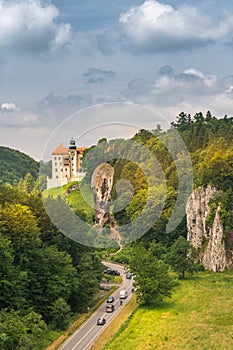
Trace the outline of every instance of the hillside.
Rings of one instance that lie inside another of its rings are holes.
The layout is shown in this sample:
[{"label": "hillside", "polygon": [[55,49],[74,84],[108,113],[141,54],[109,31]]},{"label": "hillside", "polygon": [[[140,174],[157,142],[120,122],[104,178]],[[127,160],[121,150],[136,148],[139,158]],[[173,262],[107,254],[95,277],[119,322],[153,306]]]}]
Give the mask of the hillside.
[{"label": "hillside", "polygon": [[228,271],[220,274],[209,272],[203,272],[198,274],[195,278],[182,281],[173,294],[172,299],[161,304],[155,308],[139,307],[130,319],[104,349],[109,350],[117,349],[122,350],[146,349],[147,350],[159,349],[168,350],[172,349],[176,350],[210,349],[221,350],[232,349],[233,319],[232,301],[233,295],[232,282],[233,284],[232,271]]},{"label": "hillside", "polygon": [[29,156],[19,151],[6,147],[0,146],[0,184],[8,183],[14,185],[18,183],[20,179],[24,178],[29,171],[35,180],[38,176],[39,168],[39,163]]}]

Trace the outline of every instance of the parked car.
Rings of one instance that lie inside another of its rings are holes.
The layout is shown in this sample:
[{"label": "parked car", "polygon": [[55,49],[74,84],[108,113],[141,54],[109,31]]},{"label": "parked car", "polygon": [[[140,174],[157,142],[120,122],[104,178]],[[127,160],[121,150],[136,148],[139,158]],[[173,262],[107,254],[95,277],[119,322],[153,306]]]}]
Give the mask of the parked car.
[{"label": "parked car", "polygon": [[127,273],[126,275],[126,279],[131,279],[131,273]]},{"label": "parked car", "polygon": [[112,304],[107,304],[106,307],[106,312],[109,313],[114,311],[115,309],[114,305]]},{"label": "parked car", "polygon": [[108,291],[112,288],[110,286],[100,285],[100,290],[103,290]]},{"label": "parked car", "polygon": [[107,303],[113,303],[115,299],[114,298],[113,296],[109,296],[107,299]]},{"label": "parked car", "polygon": [[101,317],[102,318],[98,318],[97,323],[97,325],[105,325],[106,321],[106,319]]},{"label": "parked car", "polygon": [[108,274],[115,276],[119,276],[120,274],[120,272],[116,270],[111,269],[109,268],[110,269],[105,269],[105,273]]},{"label": "parked car", "polygon": [[115,276],[120,276],[120,272],[116,270],[114,270],[115,274]]}]

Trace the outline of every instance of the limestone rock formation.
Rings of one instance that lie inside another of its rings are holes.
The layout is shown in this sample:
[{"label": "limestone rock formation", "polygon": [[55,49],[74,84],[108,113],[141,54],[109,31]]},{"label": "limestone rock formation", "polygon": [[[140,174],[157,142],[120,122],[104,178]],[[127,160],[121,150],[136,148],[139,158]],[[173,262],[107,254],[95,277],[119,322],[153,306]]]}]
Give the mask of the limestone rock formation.
[{"label": "limestone rock formation", "polygon": [[108,223],[110,223],[110,217],[109,206],[110,206],[109,202],[111,198],[111,192],[113,183],[114,169],[110,164],[105,163],[97,167],[94,172],[92,178],[92,182],[91,186],[94,197],[95,209],[95,218],[96,226],[102,228]]},{"label": "limestone rock formation", "polygon": [[[216,271],[222,271],[227,268],[232,269],[232,252],[229,257],[229,247],[226,246],[226,241],[224,238],[224,230],[220,216],[220,207],[217,208],[212,226],[209,227],[206,220],[210,212],[210,208],[209,203],[216,190],[209,185],[207,188],[201,187],[195,189],[192,193],[188,200],[186,208],[187,222],[187,228],[188,232],[187,239],[191,242],[193,246],[199,250],[199,257],[201,262],[206,269]],[[228,254],[225,252],[228,248]]]}]

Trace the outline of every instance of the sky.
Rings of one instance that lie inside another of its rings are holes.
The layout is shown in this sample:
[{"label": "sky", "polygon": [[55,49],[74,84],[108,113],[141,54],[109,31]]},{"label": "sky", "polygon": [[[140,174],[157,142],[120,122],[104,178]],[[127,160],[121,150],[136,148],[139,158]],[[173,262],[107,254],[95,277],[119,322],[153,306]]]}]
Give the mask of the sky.
[{"label": "sky", "polygon": [[191,0],[142,1],[136,0],[65,0],[44,1],[40,0],[0,0],[0,145],[20,150],[38,160],[43,159],[48,160],[52,151],[61,143],[67,146],[71,137],[75,138],[78,146],[82,147],[94,144],[102,137],[129,137],[140,128],[155,128],[158,122],[164,127],[176,119],[180,112],[194,114],[201,111],[205,114],[209,109],[215,117],[233,116],[233,2],[229,0],[206,0],[202,2]]}]

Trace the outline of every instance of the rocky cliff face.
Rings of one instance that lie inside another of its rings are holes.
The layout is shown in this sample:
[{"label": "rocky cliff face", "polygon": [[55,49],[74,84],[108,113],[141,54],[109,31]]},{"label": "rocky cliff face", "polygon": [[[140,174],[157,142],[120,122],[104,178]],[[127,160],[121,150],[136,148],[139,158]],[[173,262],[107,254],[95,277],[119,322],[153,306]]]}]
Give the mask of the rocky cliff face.
[{"label": "rocky cliff face", "polygon": [[95,209],[95,220],[96,226],[100,228],[104,227],[108,223],[110,223],[109,202],[111,198],[111,192],[113,183],[114,169],[111,165],[105,163],[97,167],[92,177],[92,189],[94,197]]},{"label": "rocky cliff face", "polygon": [[194,247],[200,249],[199,258],[205,268],[214,271],[222,271],[228,268],[232,269],[232,254],[226,253],[226,248],[229,250],[230,247],[226,247],[226,244],[224,237],[224,231],[219,212],[220,208],[217,208],[212,226],[210,228],[206,223],[207,216],[210,212],[209,202],[216,190],[209,186],[206,188],[200,187],[195,189],[189,198],[186,208],[188,234],[187,239],[191,242]]}]

